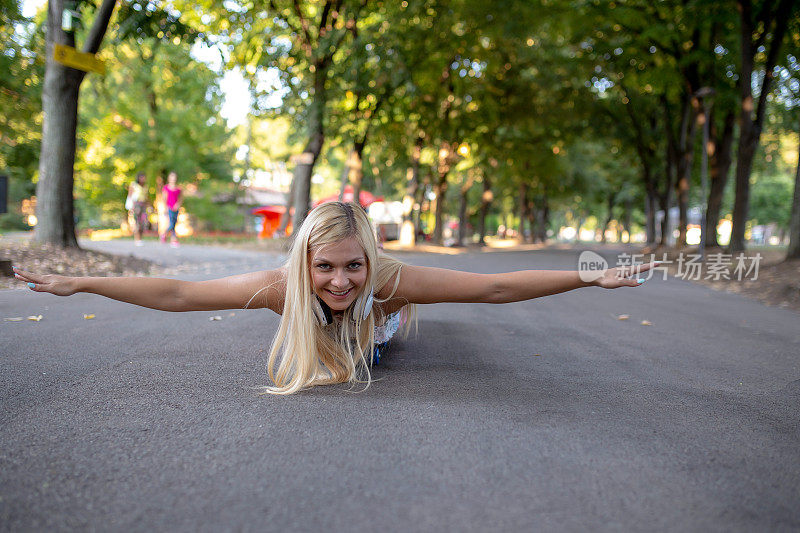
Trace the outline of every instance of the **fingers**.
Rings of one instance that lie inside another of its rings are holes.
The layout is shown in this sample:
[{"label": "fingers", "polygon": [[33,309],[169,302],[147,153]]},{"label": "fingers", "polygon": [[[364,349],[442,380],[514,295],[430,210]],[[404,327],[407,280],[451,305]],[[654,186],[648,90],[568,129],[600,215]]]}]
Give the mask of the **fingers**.
[{"label": "fingers", "polygon": [[619,276],[623,278],[627,278],[631,276],[641,274],[642,272],[646,272],[654,268],[660,264],[659,262],[652,262],[648,263],[635,265],[629,265],[617,267],[617,272]]},{"label": "fingers", "polygon": [[643,284],[636,279],[623,278],[621,279],[617,279],[615,284],[610,288],[633,287],[637,287]]},{"label": "fingers", "polygon": [[649,263],[639,265],[639,272],[645,272],[650,270],[654,268],[660,264],[661,263],[657,262],[654,261]]},{"label": "fingers", "polygon": [[643,284],[644,280],[640,284],[639,279],[635,278],[618,278],[616,281],[616,288],[623,287],[637,287]]},{"label": "fingers", "polygon": [[17,267],[12,267],[16,279],[26,283],[30,289],[39,292],[42,290],[42,284],[46,284],[45,276],[36,274],[22,270]]},{"label": "fingers", "polygon": [[33,281],[33,275],[30,273],[22,270],[16,267],[12,267],[15,277],[16,278],[24,282],[29,282]]}]

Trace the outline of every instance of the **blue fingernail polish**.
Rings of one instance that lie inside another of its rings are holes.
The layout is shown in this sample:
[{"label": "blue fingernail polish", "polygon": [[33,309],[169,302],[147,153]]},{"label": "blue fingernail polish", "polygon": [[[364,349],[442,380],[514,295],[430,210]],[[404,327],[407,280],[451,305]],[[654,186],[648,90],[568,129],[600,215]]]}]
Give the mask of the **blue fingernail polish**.
[{"label": "blue fingernail polish", "polygon": [[638,280],[637,278],[637,283],[641,284],[645,282],[645,279],[643,278],[639,278]]},{"label": "blue fingernail polish", "polygon": [[32,289],[35,288],[35,284],[33,283],[29,282],[28,281],[27,286]]}]

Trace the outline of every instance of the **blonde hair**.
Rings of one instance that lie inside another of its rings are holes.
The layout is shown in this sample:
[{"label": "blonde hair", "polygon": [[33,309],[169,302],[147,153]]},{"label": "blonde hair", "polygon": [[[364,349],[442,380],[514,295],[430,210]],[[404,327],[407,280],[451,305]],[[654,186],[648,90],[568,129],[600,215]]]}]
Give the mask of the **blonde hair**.
[{"label": "blonde hair", "polygon": [[[360,205],[330,201],[313,209],[295,234],[286,265],[286,293],[280,326],[272,343],[267,370],[273,385],[264,387],[263,393],[289,394],[317,385],[340,383],[371,383],[370,367],[374,348],[374,329],[381,307],[376,305],[363,321],[362,315],[371,293],[377,293],[394,277],[395,282],[390,295],[384,300],[373,299],[375,303],[384,302],[393,296],[398,284],[402,263],[387,256],[379,256],[375,234],[367,215]],[[351,237],[355,238],[364,250],[368,277],[357,299],[343,313],[341,320],[334,320],[332,324],[322,325],[313,311],[314,297],[309,266],[309,252],[326,245],[340,242]]]}]

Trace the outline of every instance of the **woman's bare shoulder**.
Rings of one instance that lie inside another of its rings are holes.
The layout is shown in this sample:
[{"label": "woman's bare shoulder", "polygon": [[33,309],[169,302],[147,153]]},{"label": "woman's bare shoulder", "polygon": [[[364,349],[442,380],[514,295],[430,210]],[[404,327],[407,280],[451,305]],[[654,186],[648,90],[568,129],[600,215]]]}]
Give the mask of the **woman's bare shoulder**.
[{"label": "woman's bare shoulder", "polygon": [[272,270],[255,271],[250,273],[204,283],[213,283],[228,280],[228,283],[221,287],[225,290],[239,294],[238,298],[247,298],[247,302],[243,307],[247,309],[266,308],[279,314],[283,312],[286,290],[286,271],[284,267]]},{"label": "woman's bare shoulder", "polygon": [[285,267],[281,267],[273,270],[262,271],[265,304],[263,307],[268,308],[278,314],[282,314],[286,295],[287,277],[287,271]]},{"label": "woman's bare shoulder", "polygon": [[388,315],[397,311],[409,303],[405,298],[400,298],[396,297],[397,288],[404,271],[409,267],[407,265],[387,256],[381,256],[379,259],[379,281],[380,285],[375,294],[377,302],[384,314]]}]

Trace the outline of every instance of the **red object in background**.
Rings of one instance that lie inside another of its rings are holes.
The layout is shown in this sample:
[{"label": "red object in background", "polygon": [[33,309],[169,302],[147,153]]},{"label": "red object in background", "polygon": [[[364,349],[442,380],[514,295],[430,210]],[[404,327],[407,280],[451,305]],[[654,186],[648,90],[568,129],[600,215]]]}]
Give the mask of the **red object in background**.
[{"label": "red object in background", "polygon": [[[259,239],[268,238],[272,238],[275,232],[279,228],[281,217],[285,212],[286,210],[285,206],[276,205],[274,206],[266,206],[253,209],[251,213],[264,217],[262,228],[258,235]],[[291,235],[292,230],[291,218],[287,227],[287,235]],[[290,212],[293,212],[293,208]]]},{"label": "red object in background", "polygon": [[[366,208],[373,203],[379,201],[383,201],[383,197],[377,197],[368,191],[360,190],[359,199],[361,205]],[[346,185],[342,202],[353,202],[353,189],[351,185]],[[313,207],[316,207],[321,204],[340,200],[337,194],[319,200],[313,203]]]},{"label": "red object in background", "polygon": [[[264,217],[262,228],[258,236],[260,238],[272,238],[280,223],[281,216],[285,213],[287,207],[280,205],[272,205],[252,209],[251,213]],[[366,208],[373,203],[379,201],[383,201],[383,197],[377,197],[368,191],[362,190],[359,196],[360,204]],[[343,198],[344,202],[353,202],[353,187],[347,184]],[[313,208],[327,202],[338,201],[338,194],[324,198],[313,203]],[[287,236],[292,233],[291,219],[287,228]],[[289,212],[293,214],[293,207]]]}]

